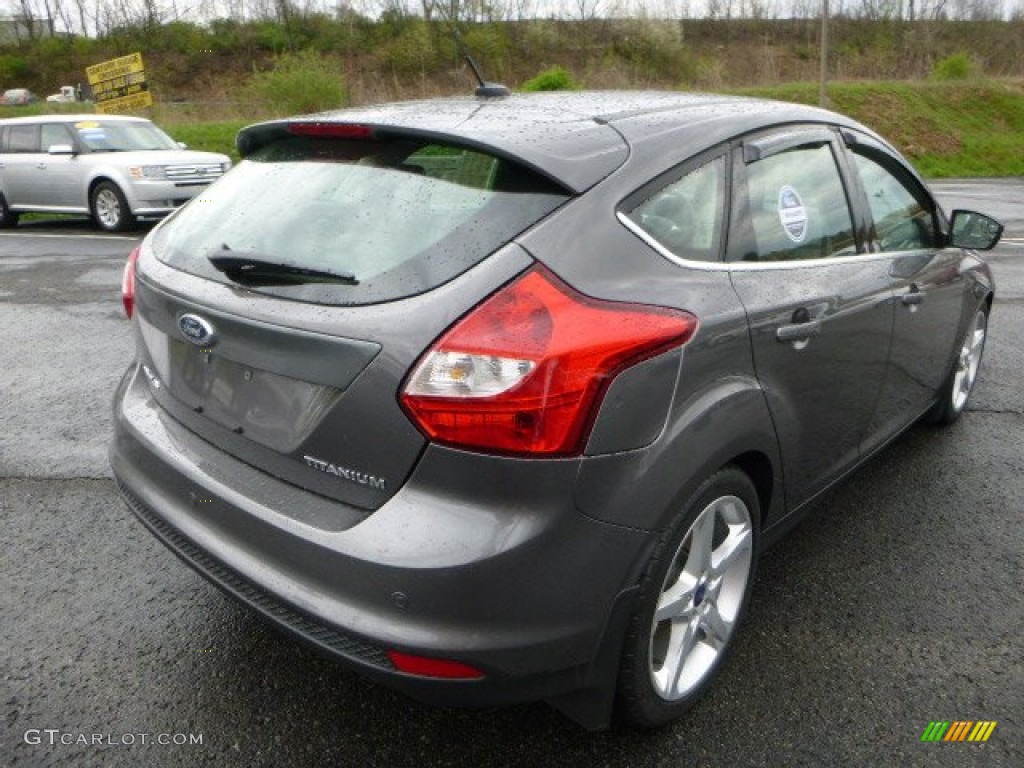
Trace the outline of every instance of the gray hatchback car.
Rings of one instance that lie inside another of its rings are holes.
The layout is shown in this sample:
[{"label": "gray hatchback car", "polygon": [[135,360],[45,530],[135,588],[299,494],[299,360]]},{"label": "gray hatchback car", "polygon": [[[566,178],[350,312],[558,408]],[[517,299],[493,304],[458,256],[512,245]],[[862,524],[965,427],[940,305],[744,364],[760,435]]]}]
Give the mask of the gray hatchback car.
[{"label": "gray hatchback car", "polygon": [[1001,225],[974,211],[945,215],[916,174],[890,145],[866,127],[831,112],[774,102],[675,93],[573,93],[397,104],[257,124],[238,134],[242,163],[148,235],[126,265],[123,298],[136,334],[137,355],[117,391],[111,465],[127,505],[164,544],[209,580],[280,627],[370,676],[427,701],[471,705],[545,699],[589,728],[607,727],[615,710],[632,725],[654,726],[677,718],[704,691],[732,643],[748,602],[759,552],[831,486],[917,421],[953,422],[964,410],[980,364],[995,285],[978,252],[996,245]]}]

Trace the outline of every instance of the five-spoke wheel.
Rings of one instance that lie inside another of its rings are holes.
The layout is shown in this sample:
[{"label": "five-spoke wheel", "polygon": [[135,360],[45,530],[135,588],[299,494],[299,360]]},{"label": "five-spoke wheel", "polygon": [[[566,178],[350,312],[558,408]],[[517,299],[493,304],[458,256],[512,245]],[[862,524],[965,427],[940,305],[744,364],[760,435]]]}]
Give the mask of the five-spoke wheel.
[{"label": "five-spoke wheel", "polygon": [[954,364],[938,400],[930,413],[930,420],[939,424],[950,424],[957,420],[966,408],[972,390],[976,380],[983,354],[987,331],[987,307],[983,306],[976,311],[961,341]]},{"label": "five-spoke wheel", "polygon": [[984,311],[979,310],[975,315],[974,319],[963,340],[956,364],[951,395],[953,408],[961,412],[966,405],[977,375],[981,360],[987,331],[987,317]]},{"label": "five-spoke wheel", "polygon": [[122,231],[128,228],[134,219],[126,199],[124,195],[117,185],[112,182],[104,180],[98,183],[92,191],[90,204],[94,220],[99,227],[107,231]]},{"label": "five-spoke wheel", "polygon": [[676,719],[708,686],[730,645],[747,605],[757,558],[760,506],[754,485],[745,473],[732,465],[717,472],[702,484],[680,515],[666,531],[648,567],[624,649],[619,688],[619,702],[622,715],[632,724],[650,728]]},{"label": "five-spoke wheel", "polygon": [[732,636],[744,598],[751,569],[753,536],[749,509],[739,497],[729,495],[717,498],[702,510],[686,534],[675,554],[665,579],[653,619],[650,636],[649,666],[652,683],[658,694],[666,700],[678,700],[692,693],[706,676]]}]

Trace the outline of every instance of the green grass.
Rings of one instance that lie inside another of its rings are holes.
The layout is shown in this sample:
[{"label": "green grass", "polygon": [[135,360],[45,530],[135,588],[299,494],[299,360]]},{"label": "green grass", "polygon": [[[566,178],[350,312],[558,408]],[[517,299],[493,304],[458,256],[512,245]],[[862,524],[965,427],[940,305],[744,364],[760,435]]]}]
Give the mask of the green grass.
[{"label": "green grass", "polygon": [[0,118],[9,118],[47,114],[67,114],[94,113],[94,105],[90,102],[62,103],[51,103],[43,101],[38,101],[27,105],[19,106],[8,106],[0,105]]},{"label": "green grass", "polygon": [[[158,105],[156,115],[148,115],[167,133],[175,140],[186,143],[191,149],[218,152],[229,155],[235,163],[239,160],[235,145],[235,136],[241,128],[258,121],[258,119],[240,119],[216,121],[196,121],[187,116],[189,122],[176,122],[173,118],[174,111]],[[66,104],[37,102],[23,107],[0,106],[0,118],[5,118],[51,114],[92,114],[95,110],[93,104],[85,102],[74,104]],[[161,112],[168,112],[167,116],[163,117]]]},{"label": "green grass", "polygon": [[[878,132],[903,151],[923,175],[932,178],[991,176],[1024,176],[1024,80],[971,80],[952,82],[916,81],[868,82],[836,82],[828,85],[830,108],[855,118]],[[162,125],[176,140],[185,141],[191,148],[225,153],[238,161],[234,140],[238,130],[255,120],[230,120],[214,122],[167,123]],[[809,104],[818,104],[818,87],[816,83],[796,83],[734,91],[738,93]]]},{"label": "green grass", "polygon": [[160,126],[177,141],[184,142],[191,149],[223,153],[231,157],[233,162],[240,160],[235,145],[235,137],[240,129],[257,121],[251,120],[224,121],[195,123],[167,123]]},{"label": "green grass", "polygon": [[[831,108],[859,120],[898,146],[925,177],[1024,176],[1024,80],[969,80],[946,82],[930,81],[832,82],[827,89]],[[238,129],[259,120],[258,110],[249,109],[250,118],[203,120],[192,114],[177,114],[168,106],[160,105],[154,111],[155,121],[177,140],[194,149],[221,152],[238,161],[234,143]],[[817,105],[817,83],[794,83],[732,91],[736,93]],[[0,108],[0,117],[51,112],[87,111],[91,105],[57,105],[41,103],[22,108]]]},{"label": "green grass", "polygon": [[[828,93],[831,108],[854,118],[877,131],[904,152],[925,177],[1024,176],[1024,80],[970,80],[953,82],[894,81],[890,82],[838,82],[829,84]],[[762,88],[744,89],[738,93],[809,104],[818,103],[818,84],[799,83]]]}]

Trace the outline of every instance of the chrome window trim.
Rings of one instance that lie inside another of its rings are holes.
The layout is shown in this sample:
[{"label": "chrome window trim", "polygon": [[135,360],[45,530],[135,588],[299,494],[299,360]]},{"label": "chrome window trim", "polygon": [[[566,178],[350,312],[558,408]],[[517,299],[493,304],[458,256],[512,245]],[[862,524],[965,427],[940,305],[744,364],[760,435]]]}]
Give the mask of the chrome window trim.
[{"label": "chrome window trim", "polygon": [[655,240],[620,210],[616,216],[624,226],[669,261],[684,268],[716,272],[781,270],[825,266],[839,264],[853,264],[891,259],[898,255],[917,252],[937,252],[944,249],[940,247],[919,249],[907,251],[873,253],[869,252],[825,258],[787,261],[747,262],[725,262],[719,261],[709,262],[689,260],[678,257]]},{"label": "chrome window trim", "polygon": [[676,265],[690,268],[694,267],[705,268],[715,271],[722,267],[726,266],[723,262],[717,261],[702,262],[684,259],[671,252],[633,221],[622,211],[617,211],[616,215],[619,221],[630,231],[668,260]]}]

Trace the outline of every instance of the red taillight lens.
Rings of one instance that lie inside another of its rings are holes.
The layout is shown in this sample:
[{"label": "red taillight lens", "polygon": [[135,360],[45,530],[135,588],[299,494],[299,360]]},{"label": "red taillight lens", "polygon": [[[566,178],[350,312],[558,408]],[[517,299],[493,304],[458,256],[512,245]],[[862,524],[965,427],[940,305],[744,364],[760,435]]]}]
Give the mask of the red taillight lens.
[{"label": "red taillight lens", "polygon": [[140,252],[140,246],[136,246],[130,253],[123,273],[121,290],[124,309],[128,318],[132,317],[134,312],[135,284],[136,263]]},{"label": "red taillight lens", "polygon": [[576,292],[543,267],[536,267],[489,298],[458,322],[423,356],[407,380],[401,399],[409,414],[431,440],[455,446],[509,454],[567,456],[581,453],[602,395],[613,378],[631,365],[689,341],[696,329],[698,320],[687,312],[659,307],[594,300]]},{"label": "red taillight lens", "polygon": [[425,677],[455,679],[481,679],[485,676],[483,672],[469,665],[459,662],[413,655],[391,650],[386,653],[397,670],[405,673]]}]

